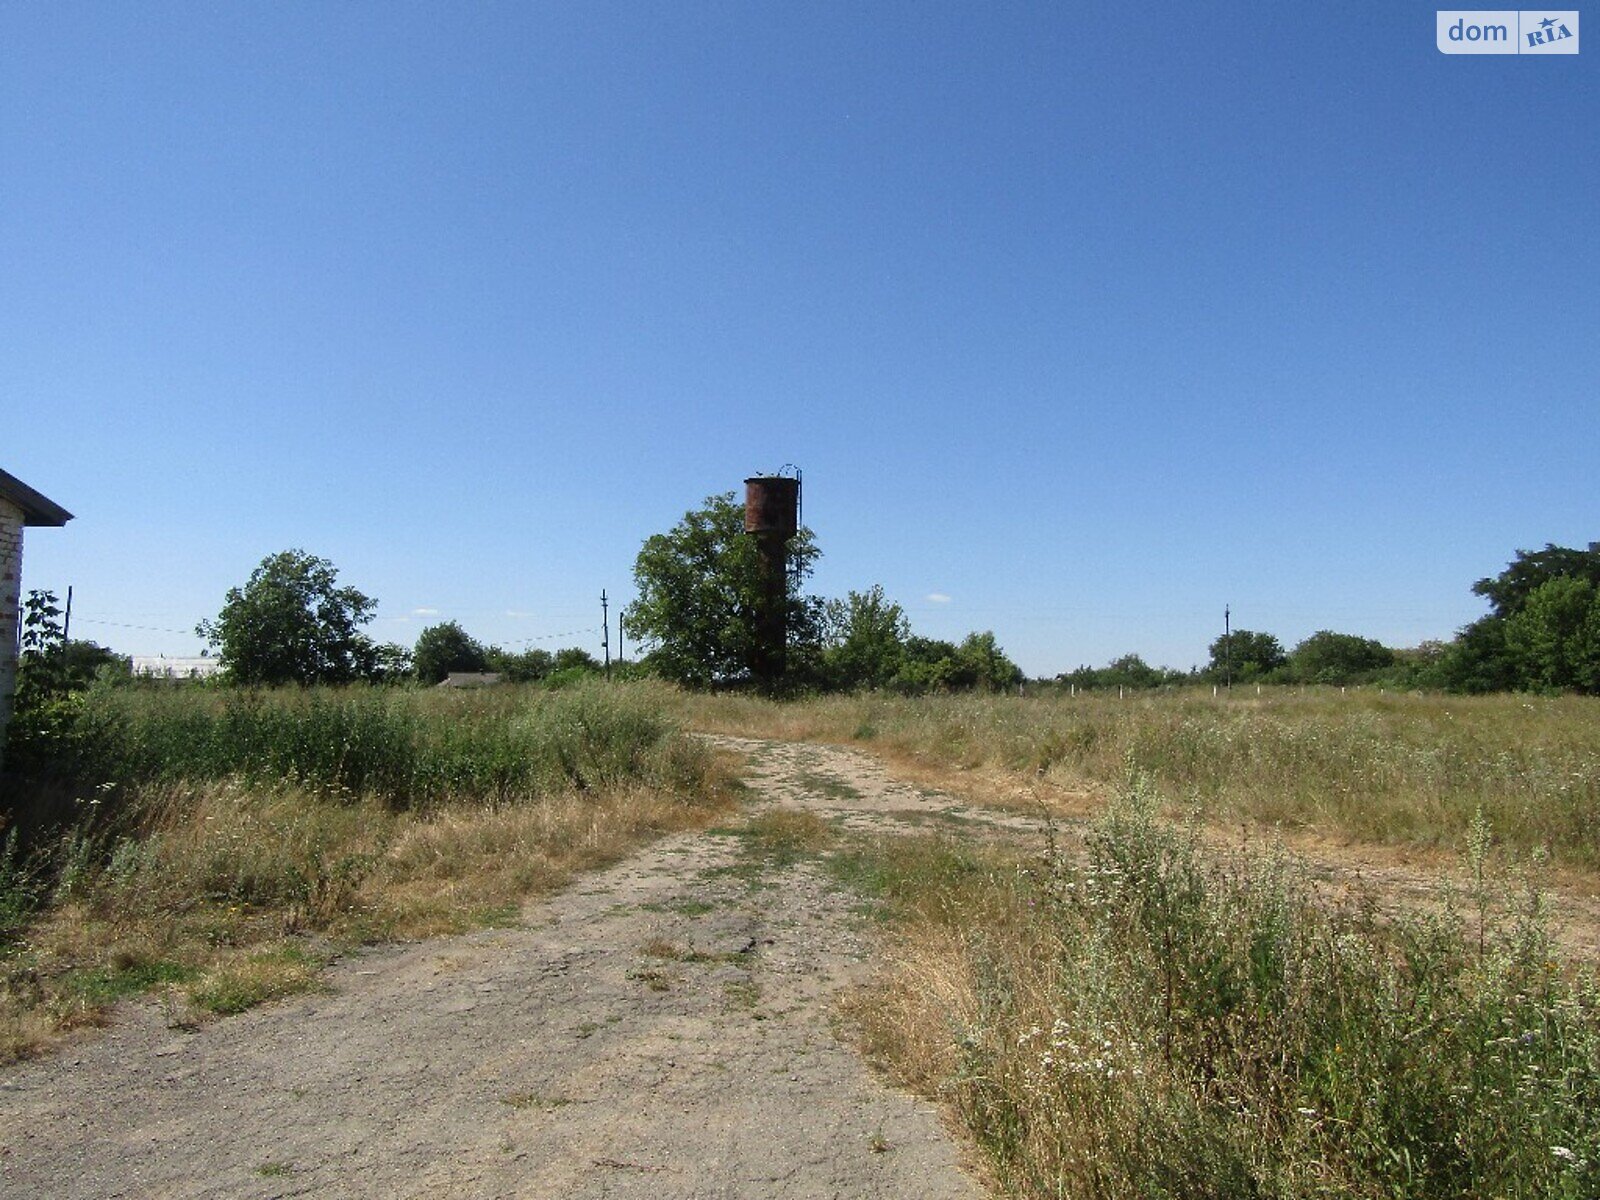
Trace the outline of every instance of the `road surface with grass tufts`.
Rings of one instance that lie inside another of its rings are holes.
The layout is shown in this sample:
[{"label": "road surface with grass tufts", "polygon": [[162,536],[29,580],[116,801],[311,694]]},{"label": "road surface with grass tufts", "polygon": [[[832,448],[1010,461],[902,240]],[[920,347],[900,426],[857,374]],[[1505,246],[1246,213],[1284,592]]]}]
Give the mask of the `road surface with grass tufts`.
[{"label": "road surface with grass tufts", "polygon": [[672,837],[525,910],[521,926],[352,955],[329,969],[326,990],[186,1031],[169,1027],[158,1001],[125,1004],[110,1031],[0,1074],[0,1194],[22,1198],[215,1197],[842,1197],[976,1198],[983,1194],[933,1107],[882,1082],[851,1049],[835,1001],[869,970],[873,930],[856,897],[836,884],[806,840],[819,829],[894,832],[945,819],[990,819],[890,779],[873,758],[841,749],[717,738],[718,745],[749,755],[750,801],[726,829]]}]

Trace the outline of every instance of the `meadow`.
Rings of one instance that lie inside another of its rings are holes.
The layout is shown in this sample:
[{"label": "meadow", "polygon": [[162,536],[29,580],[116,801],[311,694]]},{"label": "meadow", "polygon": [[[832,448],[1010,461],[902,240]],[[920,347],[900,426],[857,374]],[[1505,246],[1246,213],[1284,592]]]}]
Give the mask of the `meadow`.
[{"label": "meadow", "polygon": [[[1600,866],[1600,702],[1587,698],[1443,697],[1307,689],[1214,697],[1207,691],[1118,696],[830,696],[782,703],[647,683],[594,684],[561,691],[519,687],[471,693],[361,688],[246,693],[211,689],[95,690],[33,738],[36,772],[20,815],[47,835],[0,855],[0,1058],[31,1053],[126,995],[156,990],[177,1025],[313,986],[327,957],[359,942],[427,936],[516,918],[520,903],[667,830],[704,826],[736,803],[731,771],[685,729],[858,744],[917,774],[1040,816],[1045,840],[977,836],[963,828],[875,838],[769,814],[748,824],[762,864],[813,855],[882,922],[877,975],[846,1004],[864,1050],[900,1081],[947,1105],[971,1133],[997,1193],[1016,1198],[1586,1196],[1600,1195],[1600,994],[1594,963],[1563,958],[1542,873],[1551,863],[1591,890]],[[1368,891],[1323,889],[1272,830],[1426,851],[1448,882],[1442,904],[1408,908]],[[1218,833],[1243,825],[1255,850],[1222,849]]]},{"label": "meadow", "polygon": [[1600,869],[1600,698],[1503,695],[1466,697],[1279,687],[1214,698],[1210,689],[1038,697],[959,695],[906,698],[869,694],[777,704],[745,695],[680,694],[677,709],[693,727],[730,733],[858,744],[910,765],[999,777],[1104,795],[1136,770],[1177,814],[1196,810],[1205,823],[1313,831],[1376,844],[1462,850],[1474,818],[1483,816],[1501,849],[1585,871]]},{"label": "meadow", "polygon": [[[1600,989],[1594,962],[1564,960],[1551,935],[1561,916],[1541,887],[1552,861],[1589,892],[1600,864],[1600,705],[1592,699],[1501,696],[1470,698],[1271,688],[1229,698],[1203,692],[1084,696],[827,697],[781,705],[734,694],[681,696],[680,709],[692,726],[752,736],[817,739],[864,746],[975,801],[998,790],[1044,811],[1069,794],[1074,821],[1055,827],[1045,850],[965,834],[844,842],[827,859],[845,884],[877,899],[886,942],[877,978],[848,1005],[865,1050],[901,1082],[949,1106],[975,1139],[997,1193],[1018,1198],[1600,1196]],[[1273,830],[1428,851],[1444,902],[1416,908],[1367,888],[1325,889]],[[1222,848],[1241,824],[1252,827],[1253,852]]]},{"label": "meadow", "polygon": [[615,861],[648,837],[705,823],[732,802],[726,775],[700,743],[686,736],[645,695],[595,684],[556,691],[528,688],[473,693],[356,688],[245,692],[202,688],[100,689],[73,699],[16,755],[36,765],[6,806],[20,821],[0,841],[0,1061],[36,1051],[67,1029],[101,1020],[109,1004],[125,995],[160,989],[180,1023],[314,986],[325,959],[351,944],[427,936],[516,919],[523,900],[562,885],[573,873]]},{"label": "meadow", "polygon": [[877,977],[849,1006],[866,1051],[902,1083],[949,1106],[974,1138],[998,1194],[1016,1198],[1249,1197],[1586,1197],[1600,1194],[1600,991],[1592,965],[1558,961],[1541,898],[1487,872],[1482,900],[1492,919],[1480,926],[1471,905],[1438,913],[1381,913],[1368,896],[1335,901],[1320,892],[1291,855],[1222,860],[1207,850],[1194,827],[1165,820],[1151,782],[1136,776],[1114,792],[1079,846],[1053,845],[1043,856],[946,835],[843,846],[831,862],[844,881],[878,899],[887,942]]}]

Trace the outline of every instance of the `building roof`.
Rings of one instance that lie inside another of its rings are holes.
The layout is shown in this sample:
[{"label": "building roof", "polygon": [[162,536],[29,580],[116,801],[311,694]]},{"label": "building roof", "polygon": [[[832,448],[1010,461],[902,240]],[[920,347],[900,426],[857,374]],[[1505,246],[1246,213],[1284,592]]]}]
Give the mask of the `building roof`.
[{"label": "building roof", "polygon": [[24,525],[61,527],[74,517],[71,513],[5,471],[0,470],[0,496],[18,506],[24,512]]},{"label": "building roof", "polygon": [[435,686],[442,688],[455,688],[489,686],[495,685],[501,682],[501,674],[488,672],[450,672],[443,681]]}]

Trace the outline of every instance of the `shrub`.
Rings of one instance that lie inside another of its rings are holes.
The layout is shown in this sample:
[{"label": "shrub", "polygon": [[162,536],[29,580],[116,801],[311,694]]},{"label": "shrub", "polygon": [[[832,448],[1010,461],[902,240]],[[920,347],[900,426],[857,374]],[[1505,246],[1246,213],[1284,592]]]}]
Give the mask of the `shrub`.
[{"label": "shrub", "polygon": [[951,1094],[1009,1194],[1030,1197],[1286,1197],[1589,1196],[1600,1190],[1600,998],[1591,979],[1570,979],[1555,965],[1539,905],[1530,902],[1491,929],[1482,949],[1454,914],[1380,919],[1371,903],[1325,906],[1296,864],[1282,856],[1232,862],[1207,855],[1191,829],[1162,821],[1150,782],[1135,775],[1088,835],[1085,863],[1052,852],[1039,871],[989,874],[983,898],[922,900],[940,929],[912,923],[891,975],[867,1010],[940,1009],[902,1020],[916,1034],[884,1029],[884,1017],[870,1016],[878,1046],[905,1048],[939,1027],[951,1036],[938,1073],[921,1081]]}]

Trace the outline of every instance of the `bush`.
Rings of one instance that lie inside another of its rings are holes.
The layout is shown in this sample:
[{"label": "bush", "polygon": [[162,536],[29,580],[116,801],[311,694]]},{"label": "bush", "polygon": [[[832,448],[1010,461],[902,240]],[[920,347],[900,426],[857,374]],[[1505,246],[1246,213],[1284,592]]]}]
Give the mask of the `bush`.
[{"label": "bush", "polygon": [[1586,1196],[1600,1194],[1600,999],[1591,980],[1570,980],[1556,967],[1538,903],[1530,901],[1484,936],[1452,915],[1379,918],[1371,903],[1324,907],[1299,867],[1282,856],[1235,864],[1207,857],[1192,830],[1161,821],[1151,785],[1136,775],[1090,832],[1085,865],[1053,853],[1042,872],[1018,877],[990,876],[1007,909],[980,922],[954,919],[964,961],[957,1011],[944,1014],[959,1036],[946,1083],[1010,1194],[1045,1197],[1220,1196]]}]

